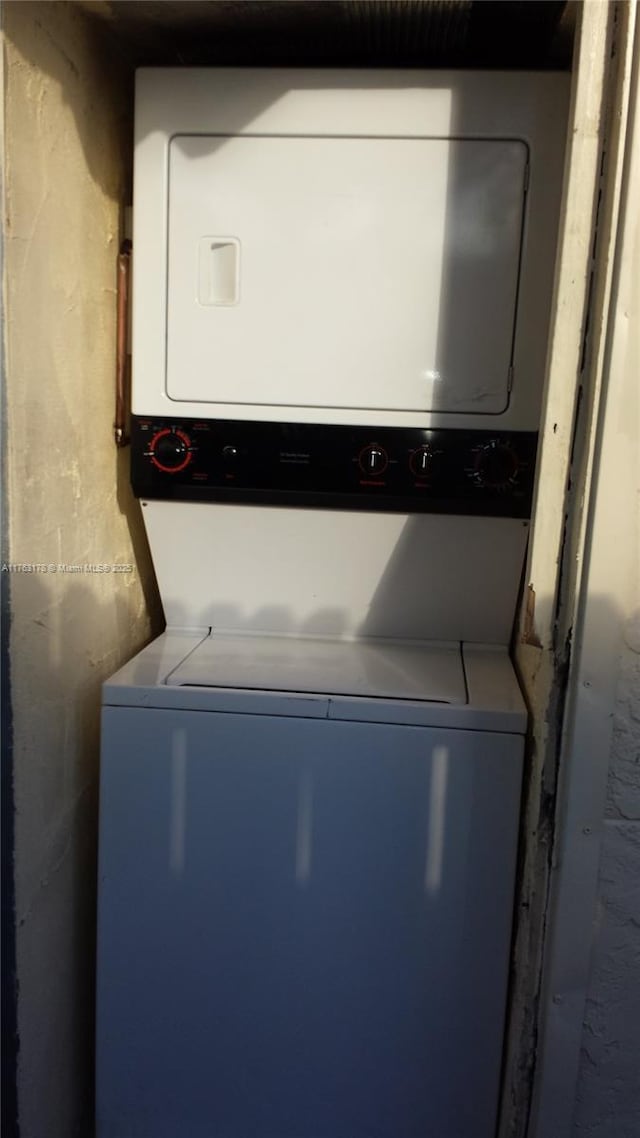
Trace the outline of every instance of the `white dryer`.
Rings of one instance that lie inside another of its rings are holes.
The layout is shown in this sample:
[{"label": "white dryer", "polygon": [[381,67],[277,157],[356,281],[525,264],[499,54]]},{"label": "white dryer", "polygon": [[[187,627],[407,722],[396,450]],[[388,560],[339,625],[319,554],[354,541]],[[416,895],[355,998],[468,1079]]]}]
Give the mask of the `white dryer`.
[{"label": "white dryer", "polygon": [[111,679],[104,691],[101,803],[97,1120],[99,1138],[425,1138],[491,1138],[495,1126],[510,936],[525,710],[505,649],[386,640],[361,642],[168,632]]}]

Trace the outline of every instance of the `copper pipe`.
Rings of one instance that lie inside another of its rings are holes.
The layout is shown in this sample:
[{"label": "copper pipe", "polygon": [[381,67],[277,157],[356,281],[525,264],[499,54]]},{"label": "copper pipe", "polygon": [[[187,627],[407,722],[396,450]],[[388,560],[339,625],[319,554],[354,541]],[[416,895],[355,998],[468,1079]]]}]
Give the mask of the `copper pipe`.
[{"label": "copper pipe", "polygon": [[116,358],[116,395],[114,433],[116,446],[123,447],[130,443],[127,428],[127,414],[130,372],[130,357],[128,351],[129,293],[131,257],[131,242],[125,239],[122,243],[117,260],[117,335]]}]

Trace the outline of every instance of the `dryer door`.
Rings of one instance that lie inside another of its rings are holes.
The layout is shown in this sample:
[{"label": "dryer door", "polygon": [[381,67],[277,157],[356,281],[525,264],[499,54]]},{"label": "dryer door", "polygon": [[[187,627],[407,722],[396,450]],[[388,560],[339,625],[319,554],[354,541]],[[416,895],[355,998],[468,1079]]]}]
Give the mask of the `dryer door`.
[{"label": "dryer door", "polygon": [[500,413],[508,407],[528,150],[522,141],[410,138],[176,136],[170,142],[168,241],[169,246],[166,392],[171,400],[220,406],[261,407]]}]

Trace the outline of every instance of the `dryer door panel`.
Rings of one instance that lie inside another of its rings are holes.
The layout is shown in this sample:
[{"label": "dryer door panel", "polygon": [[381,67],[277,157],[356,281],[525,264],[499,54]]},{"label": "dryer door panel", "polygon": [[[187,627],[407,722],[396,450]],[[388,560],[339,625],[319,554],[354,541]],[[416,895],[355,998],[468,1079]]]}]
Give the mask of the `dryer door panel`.
[{"label": "dryer door panel", "polygon": [[178,136],[170,144],[168,241],[167,394],[173,401],[245,406],[315,407],[498,414],[507,408],[518,280],[527,149],[520,141],[304,137]]}]

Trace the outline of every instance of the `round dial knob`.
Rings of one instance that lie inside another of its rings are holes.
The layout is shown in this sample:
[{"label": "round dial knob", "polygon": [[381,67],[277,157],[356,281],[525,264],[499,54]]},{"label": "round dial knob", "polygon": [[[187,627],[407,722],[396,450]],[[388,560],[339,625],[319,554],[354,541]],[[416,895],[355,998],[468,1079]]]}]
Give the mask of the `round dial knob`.
[{"label": "round dial knob", "polygon": [[166,473],[177,473],[185,469],[192,457],[190,438],[181,430],[166,428],[157,432],[151,442],[149,452],[151,460],[156,467]]},{"label": "round dial knob", "polygon": [[424,445],[415,450],[411,455],[409,461],[410,468],[413,474],[418,477],[426,477],[430,470],[432,457],[432,453],[428,445]]},{"label": "round dial knob", "polygon": [[372,444],[365,447],[360,453],[358,461],[361,469],[364,474],[369,476],[381,474],[386,468],[388,464],[388,457],[384,449],[377,444]]},{"label": "round dial knob", "polygon": [[502,490],[507,489],[515,480],[518,470],[518,457],[509,445],[496,440],[491,442],[481,449],[477,456],[475,466],[475,476],[478,483],[484,487],[491,489]]}]

